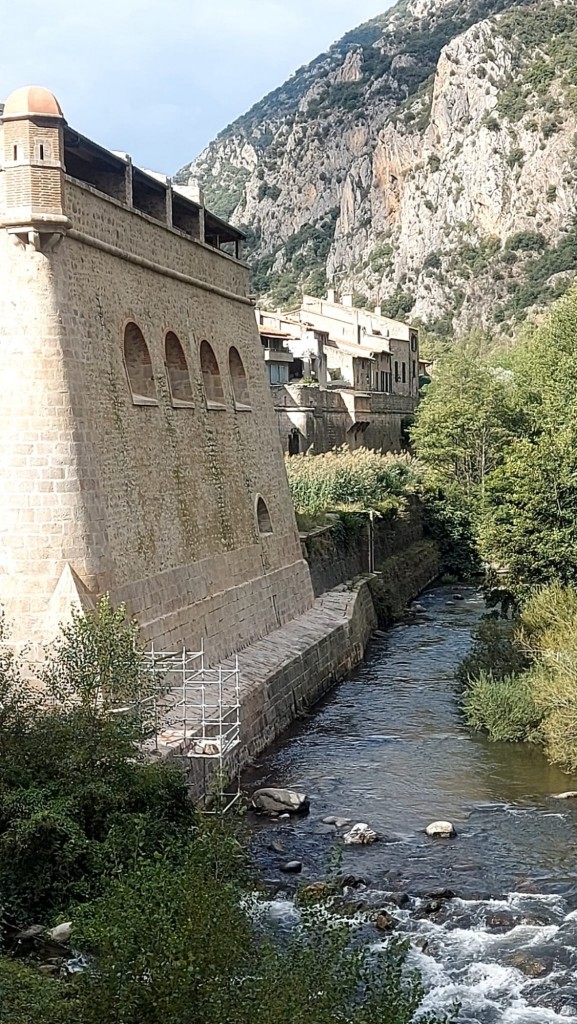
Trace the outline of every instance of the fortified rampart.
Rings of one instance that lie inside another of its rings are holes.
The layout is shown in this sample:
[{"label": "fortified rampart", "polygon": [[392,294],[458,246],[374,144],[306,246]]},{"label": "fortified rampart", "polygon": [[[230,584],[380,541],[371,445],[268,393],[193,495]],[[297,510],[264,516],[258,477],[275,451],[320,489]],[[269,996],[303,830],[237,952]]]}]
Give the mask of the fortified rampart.
[{"label": "fortified rampart", "polygon": [[203,643],[212,662],[289,622],[313,603],[309,572],[301,552],[253,310],[246,266],[221,248],[238,249],[240,235],[164,182],[133,168],[128,158],[110,154],[67,128],[54,97],[39,88],[13,93],[3,111],[3,172],[0,176],[0,338],[2,343],[0,433],[0,601],[6,611],[14,642],[50,640],[72,600],[89,604],[107,590],[115,603],[125,601],[149,638],[162,648]]},{"label": "fortified rampart", "polygon": [[[284,451],[294,453],[312,450],[317,454],[345,445],[353,449],[361,446],[384,452],[401,451],[405,444],[406,426],[412,422],[416,403],[412,396],[382,394],[375,392],[363,393],[337,388],[326,389],[298,384],[274,386],[272,390],[278,426]],[[294,447],[291,443],[296,435],[298,439]]]}]

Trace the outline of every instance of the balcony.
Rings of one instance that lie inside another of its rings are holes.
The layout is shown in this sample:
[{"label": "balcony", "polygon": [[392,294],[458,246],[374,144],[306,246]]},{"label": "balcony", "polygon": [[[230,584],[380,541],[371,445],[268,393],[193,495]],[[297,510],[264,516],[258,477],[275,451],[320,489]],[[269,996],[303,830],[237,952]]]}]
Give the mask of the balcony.
[{"label": "balcony", "polygon": [[266,363],[272,362],[277,363],[291,363],[293,360],[293,354],[288,348],[282,347],[278,349],[274,349],[264,348],[264,358]]}]

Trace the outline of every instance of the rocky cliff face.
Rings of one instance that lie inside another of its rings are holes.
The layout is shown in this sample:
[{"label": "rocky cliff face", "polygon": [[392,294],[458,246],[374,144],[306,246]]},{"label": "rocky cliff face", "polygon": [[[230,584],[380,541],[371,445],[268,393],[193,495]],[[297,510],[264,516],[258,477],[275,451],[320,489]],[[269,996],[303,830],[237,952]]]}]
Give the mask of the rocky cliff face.
[{"label": "rocky cliff face", "polygon": [[320,295],[329,284],[354,293],[358,304],[381,304],[388,315],[420,318],[441,335],[481,325],[506,331],[566,289],[577,268],[577,72],[577,4],[571,0],[514,4],[499,0],[404,0],[386,14],[356,29],[225,130],[192,164],[179,172],[179,180],[201,179],[210,208],[247,228],[255,288],[272,305],[291,304],[303,290]]}]

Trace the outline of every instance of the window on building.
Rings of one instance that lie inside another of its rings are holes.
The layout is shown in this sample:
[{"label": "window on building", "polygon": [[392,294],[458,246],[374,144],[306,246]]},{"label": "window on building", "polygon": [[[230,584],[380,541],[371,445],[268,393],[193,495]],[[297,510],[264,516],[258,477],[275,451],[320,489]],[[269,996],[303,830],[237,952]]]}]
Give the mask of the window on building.
[{"label": "window on building", "polygon": [[399,366],[398,361],[395,361],[394,367],[395,369],[395,381],[398,382],[400,378],[399,377]]},{"label": "window on building", "polygon": [[259,534],[263,535],[270,534],[273,532],[271,519],[267,505],[262,497],[258,497],[256,508],[257,521]]},{"label": "window on building", "polygon": [[231,347],[229,354],[229,370],[231,378],[235,405],[237,409],[246,409],[250,408],[250,397],[246,372],[240,355],[238,351],[235,347]]},{"label": "window on building", "polygon": [[188,366],[184,351],[178,337],[172,332],[168,332],[165,341],[165,361],[170,390],[173,404],[182,405],[193,405],[193,393]]},{"label": "window on building", "polygon": [[416,378],[416,362],[414,359],[412,362],[412,377],[415,378]]},{"label": "window on building", "polygon": [[202,341],[200,348],[200,356],[201,368],[207,405],[210,408],[223,408],[224,398],[224,394],[220,372],[217,360],[211,345],[206,341]]},{"label": "window on building", "polygon": [[288,384],[289,380],[289,370],[287,362],[270,362],[269,367],[269,380],[271,384]]},{"label": "window on building", "polygon": [[130,323],[125,327],[124,338],[124,360],[134,404],[157,405],[156,389],[151,360],[147,344],[139,327],[134,323]]},{"label": "window on building", "polygon": [[402,364],[402,382],[406,384],[406,365],[404,361]]},{"label": "window on building", "polygon": [[18,160],[20,155],[19,150],[19,146],[14,144],[13,149],[13,160],[16,161]]},{"label": "window on building", "polygon": [[385,371],[381,371],[381,391],[384,392],[386,391],[386,381],[387,375]]},{"label": "window on building", "polygon": [[418,342],[418,336],[415,332],[411,332],[410,335],[410,340],[411,348],[412,352],[417,350]]}]

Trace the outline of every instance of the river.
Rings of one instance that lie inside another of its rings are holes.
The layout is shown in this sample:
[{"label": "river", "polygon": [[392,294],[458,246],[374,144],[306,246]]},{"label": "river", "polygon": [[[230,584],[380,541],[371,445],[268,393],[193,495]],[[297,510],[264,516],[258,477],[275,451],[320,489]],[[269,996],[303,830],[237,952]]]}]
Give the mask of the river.
[{"label": "river", "polygon": [[[299,883],[321,879],[337,854],[343,858],[340,870],[362,877],[366,885],[353,894],[368,905],[387,907],[386,893],[408,893],[409,901],[401,910],[388,906],[398,920],[397,933],[411,938],[410,964],[421,971],[426,987],[425,1009],[445,1009],[460,1001],[463,1024],[515,1024],[577,1021],[577,801],[556,800],[552,794],[577,788],[577,781],[550,766],[537,748],[492,743],[464,728],[455,704],[453,672],[471,646],[472,632],[485,607],[475,590],[438,587],[421,596],[420,609],[407,621],[375,636],[363,665],[260,761],[246,778],[247,786],[285,786],[307,792],[311,802],[310,816],[288,822],[254,821],[254,856],[265,878],[284,884],[274,903],[275,914],[291,914],[291,886],[278,871],[283,858],[269,848],[273,838],[282,844],[287,859],[298,858],[304,863]],[[367,847],[344,847],[341,833],[321,820],[332,814],[371,824],[383,840]],[[458,834],[454,840],[429,839],[423,829],[438,818],[453,821]],[[457,894],[435,909],[426,893],[444,887]],[[375,929],[374,943],[385,941]]]}]

